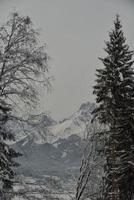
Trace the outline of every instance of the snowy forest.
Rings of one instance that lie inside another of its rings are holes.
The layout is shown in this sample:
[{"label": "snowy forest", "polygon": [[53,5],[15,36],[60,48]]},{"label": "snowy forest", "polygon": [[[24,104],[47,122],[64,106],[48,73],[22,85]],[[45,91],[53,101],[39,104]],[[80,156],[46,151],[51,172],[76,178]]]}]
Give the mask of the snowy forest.
[{"label": "snowy forest", "polygon": [[[2,19],[0,25],[0,200],[134,200],[134,49],[128,36],[128,30],[125,24],[127,15],[123,15],[118,12],[112,14],[113,18],[109,17],[112,23],[110,25],[107,18],[97,25],[93,23],[94,30],[89,29],[89,33],[94,34],[94,38],[88,35],[89,40],[92,47],[88,53],[94,55],[95,61],[87,59],[89,71],[82,73],[81,69],[85,70],[84,66],[79,67],[74,64],[75,52],[77,61],[84,64],[83,57],[79,55],[78,45],[73,56],[70,45],[77,37],[77,35],[67,37],[66,35],[58,37],[62,40],[61,47],[64,39],[68,50],[60,49],[65,54],[69,49],[71,53],[66,55],[69,62],[63,59],[63,62],[67,62],[67,65],[55,69],[55,74],[52,68],[53,63],[57,60],[53,59],[54,51],[57,54],[59,48],[56,44],[59,32],[50,33],[55,35],[50,46],[56,46],[56,51],[49,50],[49,43],[42,35],[42,27],[35,26],[37,21],[29,13],[28,15],[14,8],[12,12],[6,13],[6,18]],[[87,90],[77,86],[77,90],[74,86],[77,78],[81,85],[81,80],[86,79],[86,74],[93,84],[87,88],[92,91],[93,100]],[[65,20],[64,12],[62,12],[64,26],[61,28],[67,30],[65,27],[75,19],[78,22],[77,16],[68,21]],[[56,98],[54,89],[59,83],[63,83],[62,87],[59,88],[58,99]],[[87,101],[78,100],[78,95],[83,96],[82,90],[87,93]],[[57,70],[61,71],[60,76],[63,82],[56,82]],[[86,22],[86,30],[82,30],[79,36],[88,31],[89,24]],[[67,66],[70,62],[75,67],[66,69]],[[76,33],[80,24],[80,30],[84,22],[79,21]],[[62,64],[62,54],[59,58],[58,65]],[[58,30],[58,21],[57,24],[53,23],[54,29]],[[70,16],[72,15],[71,7],[69,2]],[[51,29],[51,26],[46,25],[46,30]],[[86,59],[86,54],[82,48],[81,50]],[[99,53],[93,53],[95,47]],[[64,84],[67,77],[68,85]],[[65,93],[60,94],[64,87]],[[110,9],[116,11],[110,4]],[[4,11],[7,4],[2,7]],[[93,70],[89,65],[94,65]],[[105,0],[102,0],[102,8]],[[79,12],[83,4],[80,4]],[[42,15],[38,11],[37,16]],[[96,39],[96,43],[90,41]],[[48,6],[46,1],[43,5]],[[51,2],[51,6],[56,5]],[[25,8],[29,8],[27,3]],[[72,74],[73,82],[70,78]],[[50,106],[52,101],[54,106]],[[44,18],[41,23],[46,20]],[[61,14],[59,17],[62,20]],[[94,31],[101,30],[101,32]],[[72,37],[73,39],[67,40]]]}]

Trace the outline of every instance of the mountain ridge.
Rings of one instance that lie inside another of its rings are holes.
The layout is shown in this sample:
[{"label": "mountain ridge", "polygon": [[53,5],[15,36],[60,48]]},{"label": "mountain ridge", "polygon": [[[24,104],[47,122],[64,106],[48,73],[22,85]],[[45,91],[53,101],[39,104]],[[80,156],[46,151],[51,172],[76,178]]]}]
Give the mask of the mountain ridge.
[{"label": "mountain ridge", "polygon": [[[87,123],[90,123],[91,119],[91,114],[95,107],[95,104],[93,103],[88,102],[87,103],[83,103],[80,107],[74,114],[67,118],[62,120],[63,121],[58,122],[52,119],[51,117],[44,114],[39,115],[35,116],[31,116],[31,117],[29,120],[30,123],[27,125],[25,125],[25,129],[24,132],[28,133],[27,136],[21,138],[20,140],[25,138],[25,142],[29,140],[30,138],[35,144],[52,143],[53,143],[60,138],[66,138],[73,134],[75,134],[81,137],[82,138],[86,138],[85,127]],[[16,140],[19,141],[19,140],[20,139]]]},{"label": "mountain ridge", "polygon": [[[81,105],[79,109],[71,116],[67,119],[60,122],[57,122],[52,119],[45,116],[39,116],[39,121],[37,115],[34,119],[30,125],[30,126],[25,127],[29,130],[29,134],[19,140],[15,143],[13,145],[14,148],[23,154],[23,156],[18,158],[18,162],[20,163],[20,167],[17,169],[17,173],[20,173],[26,176],[39,176],[41,177],[45,175],[56,175],[61,176],[64,180],[66,176],[77,176],[79,172],[79,168],[81,164],[82,155],[87,142],[86,124],[90,125],[91,118],[91,114],[96,105],[88,102]],[[44,118],[48,122],[44,122]]]}]

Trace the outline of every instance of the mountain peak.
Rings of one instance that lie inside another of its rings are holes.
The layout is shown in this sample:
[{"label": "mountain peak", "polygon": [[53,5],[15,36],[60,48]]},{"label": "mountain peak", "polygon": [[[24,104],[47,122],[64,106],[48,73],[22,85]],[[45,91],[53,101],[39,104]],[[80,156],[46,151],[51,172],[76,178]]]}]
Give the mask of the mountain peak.
[{"label": "mountain peak", "polygon": [[[48,115],[44,113],[37,115],[31,115],[29,118],[28,123],[24,123],[24,128],[25,129],[20,131],[20,128],[17,128],[20,133],[21,134],[18,134],[16,129],[17,136],[17,141],[19,141],[24,140],[22,145],[24,145],[29,141],[34,144],[38,144],[38,145],[46,143],[52,143],[56,141],[60,138],[67,138],[71,136],[72,135],[76,135],[82,138],[86,138],[86,134],[87,135],[85,130],[87,122],[89,124],[91,120],[91,114],[95,107],[95,103],[86,102],[88,103],[85,103],[81,104],[80,108],[71,116],[70,117],[59,122],[57,122],[54,120]],[[15,125],[12,125],[13,129],[14,129]]]},{"label": "mountain peak", "polygon": [[87,111],[91,113],[95,108],[95,106],[96,108],[95,103],[88,102],[86,103],[82,103],[79,109],[79,110],[83,110]]}]

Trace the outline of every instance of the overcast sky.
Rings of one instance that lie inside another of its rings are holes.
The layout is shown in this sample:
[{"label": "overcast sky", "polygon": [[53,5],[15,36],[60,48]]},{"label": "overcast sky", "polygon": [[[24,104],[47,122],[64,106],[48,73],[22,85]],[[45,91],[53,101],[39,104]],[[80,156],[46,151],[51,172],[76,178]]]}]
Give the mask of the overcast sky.
[{"label": "overcast sky", "polygon": [[95,73],[95,69],[102,65],[98,60],[98,57],[104,55],[103,50],[104,42],[107,38],[108,32],[112,27],[112,23],[116,13],[120,14],[124,29],[125,35],[130,46],[134,49],[134,0],[0,0],[0,12],[1,24],[5,22],[10,13],[16,9],[18,11],[23,15],[29,15],[37,28],[41,28],[41,37],[43,41],[47,43],[48,54],[51,58],[49,64],[51,67],[50,73],[54,76],[55,80],[53,83],[53,92],[48,95],[42,95],[40,111],[50,110],[54,118],[61,119],[70,115],[76,110],[77,110],[81,103],[89,101],[93,102],[94,98],[92,94],[92,86],[94,85]]}]

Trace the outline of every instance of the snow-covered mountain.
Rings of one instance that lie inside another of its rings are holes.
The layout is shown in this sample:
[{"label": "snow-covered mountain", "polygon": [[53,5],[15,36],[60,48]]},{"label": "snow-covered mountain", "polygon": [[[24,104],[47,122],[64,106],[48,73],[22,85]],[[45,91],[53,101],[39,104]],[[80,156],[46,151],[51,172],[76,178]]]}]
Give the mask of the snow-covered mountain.
[{"label": "snow-covered mountain", "polygon": [[53,126],[50,127],[49,130],[52,133],[53,137],[51,142],[54,141],[55,141],[59,138],[66,138],[73,134],[77,135],[82,138],[86,138],[87,134],[85,130],[85,125],[86,127],[87,123],[90,123],[91,117],[91,113],[95,107],[95,104],[91,103],[87,102],[89,103],[83,103],[80,107],[77,112],[76,112],[70,117],[61,121]]},{"label": "snow-covered mountain", "polygon": [[[31,141],[34,144],[42,144],[47,142],[47,137],[51,138],[51,134],[49,131],[49,127],[51,127],[58,123],[49,116],[49,115],[43,113],[39,115],[33,115],[29,116],[29,118],[25,121],[24,121],[13,119],[8,123],[8,128],[14,133],[15,137],[15,143],[20,141],[24,141],[25,142],[21,145],[25,145],[27,142]],[[14,141],[13,142],[14,144]]]},{"label": "snow-covered mountain", "polygon": [[50,143],[52,144],[60,138],[67,138],[72,135],[76,135],[82,138],[82,139],[86,138],[87,134],[85,130],[86,125],[90,123],[91,117],[91,113],[95,107],[95,104],[91,103],[87,102],[89,103],[83,103],[77,111],[71,116],[70,117],[59,122],[57,122],[54,120],[49,116],[45,114],[42,114],[34,116],[30,116],[28,122],[29,123],[23,123],[19,124],[15,122],[10,123],[10,126],[16,134],[16,142],[23,141],[23,145],[30,141],[33,145],[39,144]]},{"label": "snow-covered mountain", "polygon": [[[52,175],[56,175],[61,176],[65,178],[67,176],[71,176],[68,174],[73,174],[73,176],[78,173],[79,169],[84,148],[86,144],[86,128],[87,124],[90,124],[91,117],[91,113],[96,105],[88,102],[81,105],[79,109],[70,117],[59,122],[54,121],[51,117],[44,114],[36,116],[31,116],[28,124],[23,124],[23,128],[21,132],[17,138],[17,142],[13,145],[17,150],[23,154],[23,156],[19,158],[20,167],[18,168],[17,172],[24,174],[26,176],[35,176]],[[22,129],[17,127],[16,127],[16,131]]]}]

